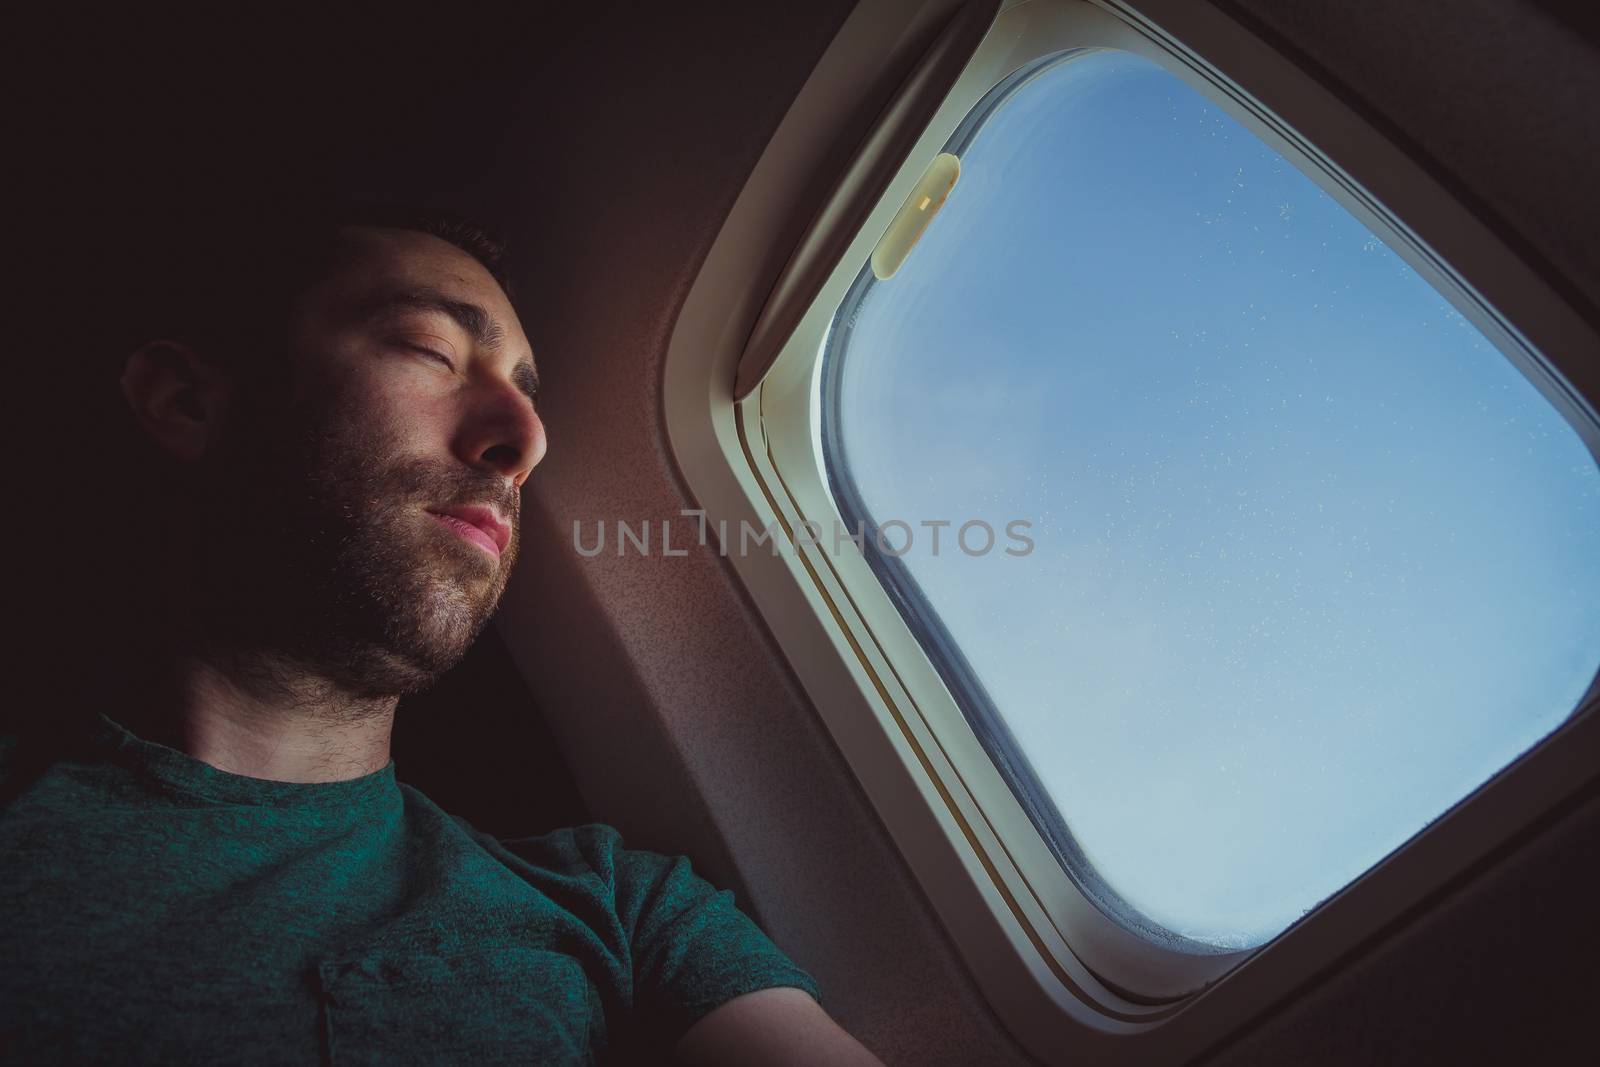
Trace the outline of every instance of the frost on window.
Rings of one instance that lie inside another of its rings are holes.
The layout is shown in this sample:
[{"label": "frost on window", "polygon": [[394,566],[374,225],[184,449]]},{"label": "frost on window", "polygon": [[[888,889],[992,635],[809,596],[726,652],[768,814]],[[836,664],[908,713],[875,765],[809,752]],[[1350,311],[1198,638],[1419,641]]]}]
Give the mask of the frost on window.
[{"label": "frost on window", "polygon": [[[922,534],[902,557],[868,554],[952,686],[989,750],[1073,877],[1103,909],[1134,929],[1202,951],[1260,945],[1388,854],[1559,725],[1589,690],[1600,656],[1600,475],[1579,435],[1497,349],[1367,228],[1263,142],[1154,63],[1103,50],[1059,58],[991,95],[948,149],[962,157],[959,183],[898,274],[881,284],[864,271],[830,331],[823,380],[829,476],[847,520],[903,521]],[[950,532],[966,519],[1032,522],[1030,554],[952,552]],[[924,520],[952,522],[936,555]]]}]

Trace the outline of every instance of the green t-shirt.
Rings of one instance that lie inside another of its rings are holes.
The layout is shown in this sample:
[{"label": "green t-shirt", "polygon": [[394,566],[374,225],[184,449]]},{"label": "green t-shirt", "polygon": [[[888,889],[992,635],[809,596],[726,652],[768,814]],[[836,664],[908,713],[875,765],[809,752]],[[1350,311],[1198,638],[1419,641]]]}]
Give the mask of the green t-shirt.
[{"label": "green t-shirt", "polygon": [[586,1063],[618,1048],[655,1050],[662,1060],[692,1022],[735,995],[777,986],[817,989],[733,903],[690,870],[688,860],[624,848],[615,830],[595,824],[526,839],[500,841],[474,830],[395,778],[394,765],[358,779],[324,784],[277,783],[230,774],[132,734],[103,716],[82,738],[42,759],[26,744],[0,743],[0,1052],[21,1062]]}]

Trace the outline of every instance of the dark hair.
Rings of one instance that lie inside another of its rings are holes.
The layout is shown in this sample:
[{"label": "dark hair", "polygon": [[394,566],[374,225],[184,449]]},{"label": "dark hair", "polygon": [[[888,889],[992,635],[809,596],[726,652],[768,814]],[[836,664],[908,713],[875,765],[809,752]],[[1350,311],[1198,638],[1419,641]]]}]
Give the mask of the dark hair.
[{"label": "dark hair", "polygon": [[505,239],[477,222],[457,214],[411,208],[348,205],[329,214],[333,229],[349,226],[364,226],[418,231],[441,239],[470,254],[484,266],[509,295],[510,285],[507,270],[507,245]]},{"label": "dark hair", "polygon": [[261,365],[260,358],[280,349],[291,303],[329,269],[342,228],[371,227],[417,231],[437,237],[468,253],[484,266],[509,295],[506,242],[485,227],[462,216],[438,211],[368,204],[289,202],[195,212],[181,219],[166,219],[126,246],[133,286],[122,298],[122,325],[115,342],[117,364],[139,345],[157,338],[181,341],[222,362]]}]

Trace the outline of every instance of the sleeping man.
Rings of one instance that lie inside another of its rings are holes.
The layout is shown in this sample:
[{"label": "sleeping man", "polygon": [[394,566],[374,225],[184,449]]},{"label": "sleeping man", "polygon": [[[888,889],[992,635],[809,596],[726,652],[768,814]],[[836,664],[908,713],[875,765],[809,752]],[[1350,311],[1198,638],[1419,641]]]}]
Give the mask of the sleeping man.
[{"label": "sleeping man", "polygon": [[160,664],[155,695],[88,710],[80,728],[0,741],[0,1048],[18,1062],[587,1063],[621,1051],[689,1064],[876,1064],[822,1009],[815,985],[734,904],[677,858],[623,848],[615,831],[597,824],[509,842],[478,833],[395,779],[389,740],[398,697],[428,685],[461,657],[494,611],[518,555],[519,491],[546,451],[533,353],[501,281],[498,246],[477,229],[434,219],[326,216],[211,237],[234,251],[184,262],[151,312],[152,331],[121,367],[121,388],[148,455],[150,508],[160,531],[143,563],[145,640]]}]

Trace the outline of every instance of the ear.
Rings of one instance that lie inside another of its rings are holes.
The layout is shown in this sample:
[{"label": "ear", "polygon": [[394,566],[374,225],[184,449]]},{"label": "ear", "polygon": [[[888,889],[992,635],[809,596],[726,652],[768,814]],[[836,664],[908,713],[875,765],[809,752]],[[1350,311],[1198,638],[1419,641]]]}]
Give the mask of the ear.
[{"label": "ear", "polygon": [[122,390],[137,421],[163,449],[181,460],[196,461],[215,448],[224,417],[232,401],[232,380],[213,363],[183,343],[161,340],[145,344],[130,354],[121,379]]}]

